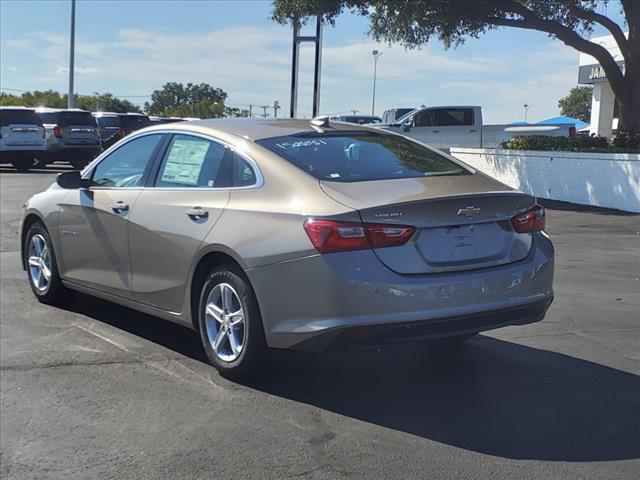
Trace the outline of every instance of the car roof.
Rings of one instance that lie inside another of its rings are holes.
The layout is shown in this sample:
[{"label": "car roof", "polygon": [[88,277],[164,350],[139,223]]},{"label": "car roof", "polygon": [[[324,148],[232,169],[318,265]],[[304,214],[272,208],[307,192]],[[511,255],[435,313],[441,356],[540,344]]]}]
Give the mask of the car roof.
[{"label": "car roof", "polygon": [[[253,141],[269,138],[306,133],[312,133],[320,128],[325,131],[373,131],[370,128],[351,123],[335,122],[329,122],[329,126],[313,127],[310,123],[310,119],[252,119],[230,118],[189,121],[171,124],[172,129],[188,130],[192,127],[209,128],[226,132]],[[168,128],[167,126],[157,125],[144,130],[162,130]],[[384,133],[384,131],[375,128],[375,132]]]},{"label": "car roof", "polygon": [[75,109],[55,108],[43,107],[39,107],[35,109],[36,113],[54,113],[69,112],[88,113],[92,113],[88,111],[81,109]]}]

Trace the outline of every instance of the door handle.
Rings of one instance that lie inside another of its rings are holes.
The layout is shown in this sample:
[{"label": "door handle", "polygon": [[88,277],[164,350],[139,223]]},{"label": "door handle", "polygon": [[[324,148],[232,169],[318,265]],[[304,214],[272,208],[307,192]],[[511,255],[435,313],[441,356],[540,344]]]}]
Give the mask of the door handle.
[{"label": "door handle", "polygon": [[116,213],[120,213],[125,212],[129,210],[129,205],[121,201],[119,201],[111,205],[111,209]]},{"label": "door handle", "polygon": [[474,133],[478,131],[474,129],[473,129],[468,131],[472,133]]},{"label": "door handle", "polygon": [[204,210],[200,207],[195,207],[192,209],[190,209],[186,211],[186,213],[192,220],[197,221],[204,220],[208,219],[209,213],[208,211]]},{"label": "door handle", "polygon": [[433,130],[432,133],[440,133],[440,131],[438,130]]}]

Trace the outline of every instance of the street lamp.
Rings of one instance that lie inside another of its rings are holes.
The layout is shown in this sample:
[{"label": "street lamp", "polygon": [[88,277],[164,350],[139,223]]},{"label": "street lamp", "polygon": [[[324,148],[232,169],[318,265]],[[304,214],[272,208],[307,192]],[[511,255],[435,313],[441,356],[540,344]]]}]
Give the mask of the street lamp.
[{"label": "street lamp", "polygon": [[95,111],[98,112],[99,110],[99,99],[100,93],[96,91],[92,93],[96,96],[95,103]]},{"label": "street lamp", "polygon": [[533,105],[525,104],[523,105],[524,109],[524,121],[527,122],[527,119],[528,111],[532,106]]},{"label": "street lamp", "polygon": [[377,68],[377,64],[378,58],[383,54],[377,50],[372,50],[372,54],[374,58],[374,69],[373,84],[372,107],[372,116],[375,115],[375,102],[376,84]]},{"label": "street lamp", "polygon": [[70,109],[75,107],[74,86],[74,67],[75,45],[75,10],[76,4],[75,0],[71,0],[71,14],[70,37],[69,74],[69,80],[68,107]]}]

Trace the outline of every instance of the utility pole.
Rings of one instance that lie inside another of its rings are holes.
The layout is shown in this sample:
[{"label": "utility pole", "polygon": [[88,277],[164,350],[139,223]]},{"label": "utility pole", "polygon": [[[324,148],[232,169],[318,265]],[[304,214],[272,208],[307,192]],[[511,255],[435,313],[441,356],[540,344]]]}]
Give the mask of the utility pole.
[{"label": "utility pole", "polygon": [[249,118],[252,118],[252,112],[253,106],[251,103],[249,106]]},{"label": "utility pole", "polygon": [[278,111],[281,107],[278,100],[275,100],[274,103],[273,107],[274,113],[274,118],[277,118],[277,109]]},{"label": "utility pole", "polygon": [[263,108],[264,112],[262,115],[263,118],[267,118],[268,116],[267,109],[270,108],[269,105],[264,105],[259,108]]},{"label": "utility pole", "polygon": [[95,102],[95,111],[98,112],[99,110],[99,99],[100,93],[96,91],[97,92],[93,92],[96,97]]},{"label": "utility pole", "polygon": [[358,113],[358,110],[357,109],[354,109],[350,110],[354,116]]},{"label": "utility pole", "polygon": [[74,108],[75,104],[74,91],[74,64],[75,42],[75,7],[76,3],[75,0],[71,0],[71,15],[70,38],[70,52],[69,81],[68,104],[68,109]]},{"label": "utility pole", "polygon": [[373,86],[372,105],[372,109],[371,116],[375,115],[375,101],[376,87],[377,65],[378,58],[383,54],[377,50],[373,50],[372,54],[374,58],[374,65]]}]

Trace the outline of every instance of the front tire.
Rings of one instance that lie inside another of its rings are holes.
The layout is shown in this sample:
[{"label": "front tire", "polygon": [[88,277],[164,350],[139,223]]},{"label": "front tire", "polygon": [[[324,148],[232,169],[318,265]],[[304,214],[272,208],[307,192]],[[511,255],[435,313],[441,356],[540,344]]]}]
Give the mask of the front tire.
[{"label": "front tire", "polygon": [[42,223],[36,221],[29,229],[25,238],[24,254],[30,286],[35,296],[40,302],[53,305],[62,303],[68,298],[70,291],[64,287],[59,276],[54,248],[47,230]]},{"label": "front tire", "polygon": [[198,312],[198,322],[201,339],[209,361],[223,376],[236,380],[247,378],[256,372],[266,352],[266,345],[261,317],[255,295],[244,274],[237,266],[228,264],[213,270],[202,286]]}]

